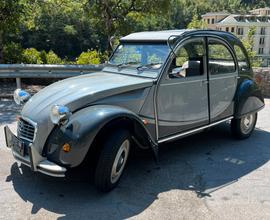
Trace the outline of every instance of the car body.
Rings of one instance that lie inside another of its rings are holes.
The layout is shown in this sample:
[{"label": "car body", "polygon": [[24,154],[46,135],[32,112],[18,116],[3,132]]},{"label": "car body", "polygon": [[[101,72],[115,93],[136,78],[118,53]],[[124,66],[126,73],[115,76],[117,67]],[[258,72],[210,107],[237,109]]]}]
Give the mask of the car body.
[{"label": "car body", "polygon": [[[55,83],[38,92],[25,103],[19,119],[17,137],[11,133],[7,126],[5,130],[7,146],[11,148],[15,159],[31,167],[33,171],[38,171],[52,176],[63,177],[68,169],[78,166],[91,154],[95,155],[96,167],[97,186],[102,190],[107,191],[113,188],[118,182],[123,170],[121,163],[125,165],[131,142],[142,148],[152,148],[157,159],[159,144],[177,139],[200,131],[226,121],[232,120],[232,132],[239,138],[247,138],[253,130],[256,123],[257,112],[264,107],[264,101],[259,88],[254,81],[252,69],[245,49],[238,38],[228,32],[205,30],[172,30],[168,31],[144,32],[134,33],[120,39],[120,43],[112,55],[108,63],[102,71],[66,79]],[[109,184],[108,177],[100,179],[107,170],[111,175]],[[119,145],[114,151],[111,142]],[[117,178],[113,181],[114,174]],[[108,160],[111,155],[115,156]],[[106,142],[107,137],[110,143]]]}]

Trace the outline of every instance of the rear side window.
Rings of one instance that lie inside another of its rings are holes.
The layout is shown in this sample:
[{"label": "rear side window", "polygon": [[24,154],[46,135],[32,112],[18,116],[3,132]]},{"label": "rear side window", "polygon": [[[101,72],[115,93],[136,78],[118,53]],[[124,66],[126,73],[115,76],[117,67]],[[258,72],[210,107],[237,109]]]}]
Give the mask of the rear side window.
[{"label": "rear side window", "polygon": [[209,65],[209,71],[211,75],[221,74],[232,73],[236,71],[236,66],[232,55],[228,48],[222,43],[219,41],[212,39],[210,39],[208,43]]},{"label": "rear side window", "polygon": [[245,54],[242,48],[238,45],[234,45],[234,48],[238,62],[239,70],[241,71],[245,71],[249,69],[250,69],[250,68],[249,64],[248,59]]}]

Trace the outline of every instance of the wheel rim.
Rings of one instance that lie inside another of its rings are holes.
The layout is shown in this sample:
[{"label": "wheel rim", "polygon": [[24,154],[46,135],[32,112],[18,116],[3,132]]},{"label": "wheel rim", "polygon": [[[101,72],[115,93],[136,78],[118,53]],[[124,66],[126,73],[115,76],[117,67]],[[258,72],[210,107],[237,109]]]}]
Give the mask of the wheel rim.
[{"label": "wheel rim", "polygon": [[111,174],[111,182],[113,183],[117,182],[121,175],[124,169],[125,165],[127,161],[128,156],[130,148],[130,142],[129,140],[125,140],[121,145],[117,153],[112,167]]},{"label": "wheel rim", "polygon": [[255,117],[254,114],[249,114],[245,116],[241,119],[241,129],[244,134],[248,134],[253,128],[254,122]]}]

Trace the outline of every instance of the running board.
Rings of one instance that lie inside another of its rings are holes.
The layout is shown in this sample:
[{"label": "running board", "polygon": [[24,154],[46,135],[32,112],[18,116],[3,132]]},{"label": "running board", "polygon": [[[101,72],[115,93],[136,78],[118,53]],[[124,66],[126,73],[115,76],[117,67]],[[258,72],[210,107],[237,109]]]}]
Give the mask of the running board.
[{"label": "running board", "polygon": [[199,128],[185,132],[178,134],[165,138],[158,140],[158,144],[173,140],[181,137],[187,136],[194,133],[198,132],[207,128],[212,127],[219,124],[230,120],[234,118],[232,116],[227,118],[226,118],[220,121],[215,122],[211,124],[203,126]]}]

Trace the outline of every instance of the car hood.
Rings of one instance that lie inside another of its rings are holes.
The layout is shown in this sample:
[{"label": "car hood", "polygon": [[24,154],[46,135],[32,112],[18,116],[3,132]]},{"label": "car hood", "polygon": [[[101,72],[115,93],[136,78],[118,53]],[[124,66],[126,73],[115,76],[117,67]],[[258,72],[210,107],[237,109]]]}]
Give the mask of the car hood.
[{"label": "car hood", "polygon": [[98,72],[96,73],[92,73],[76,77],[69,78],[55,83],[45,88],[36,94],[27,102],[22,110],[22,115],[33,120],[34,121],[38,122],[39,118],[44,114],[48,116],[52,105],[56,104],[60,105],[64,105],[70,108],[72,112],[89,104],[107,97],[123,93],[134,90],[148,87],[153,84],[153,79],[117,74],[106,72]]}]

